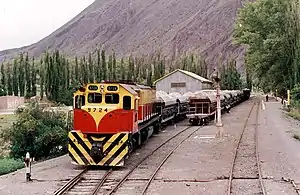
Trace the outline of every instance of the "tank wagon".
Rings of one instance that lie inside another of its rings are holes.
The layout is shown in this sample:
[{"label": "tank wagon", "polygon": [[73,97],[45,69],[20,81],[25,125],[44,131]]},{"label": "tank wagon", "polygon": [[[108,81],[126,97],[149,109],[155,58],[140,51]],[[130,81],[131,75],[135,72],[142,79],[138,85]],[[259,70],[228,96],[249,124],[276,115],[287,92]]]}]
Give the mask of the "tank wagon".
[{"label": "tank wagon", "polygon": [[111,166],[123,166],[126,158],[132,151],[143,143],[156,132],[160,129],[161,125],[181,119],[177,116],[183,116],[187,113],[188,100],[181,95],[175,94],[169,95],[164,92],[155,90],[150,87],[128,82],[102,82],[100,83],[90,83],[78,89],[74,94],[73,123],[73,129],[69,133],[68,152],[73,164],[84,165]]},{"label": "tank wagon", "polygon": [[[214,90],[204,90],[193,93],[184,94],[189,98],[189,103],[187,116],[189,120],[192,125],[200,125],[207,124],[209,120],[213,120],[215,116],[217,110],[216,91]],[[221,112],[227,112],[233,107],[250,98],[250,89],[245,89],[243,90],[227,90],[221,91],[220,95],[221,107]]]}]

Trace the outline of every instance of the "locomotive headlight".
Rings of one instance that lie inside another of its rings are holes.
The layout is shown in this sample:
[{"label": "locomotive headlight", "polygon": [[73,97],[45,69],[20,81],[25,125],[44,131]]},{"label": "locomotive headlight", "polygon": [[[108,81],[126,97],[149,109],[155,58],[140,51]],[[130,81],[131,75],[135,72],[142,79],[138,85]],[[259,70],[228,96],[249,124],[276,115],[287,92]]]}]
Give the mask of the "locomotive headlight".
[{"label": "locomotive headlight", "polygon": [[101,89],[105,89],[103,88],[106,86],[102,85],[100,87]]}]

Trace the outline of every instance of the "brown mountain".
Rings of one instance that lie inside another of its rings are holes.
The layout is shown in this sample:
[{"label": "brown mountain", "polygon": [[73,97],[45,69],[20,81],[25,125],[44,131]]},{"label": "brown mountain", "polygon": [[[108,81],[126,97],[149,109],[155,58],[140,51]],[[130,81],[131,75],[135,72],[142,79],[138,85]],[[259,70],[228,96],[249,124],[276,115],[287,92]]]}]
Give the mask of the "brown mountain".
[{"label": "brown mountain", "polygon": [[213,67],[219,55],[227,56],[231,53],[238,58],[238,68],[243,62],[243,58],[244,48],[231,45],[231,38],[233,26],[237,11],[242,5],[242,0],[133,0],[97,0],[66,24],[45,38],[38,42],[29,46],[0,52],[0,61],[6,57],[8,58],[20,52],[28,51],[30,55],[39,56],[49,47],[51,49],[59,49],[70,55],[79,55],[84,54],[95,49],[97,45],[102,46],[108,51],[114,49],[118,55],[127,55],[130,53],[139,53],[148,54],[159,49],[165,54],[169,56],[179,55],[186,51],[198,51],[204,54]]}]

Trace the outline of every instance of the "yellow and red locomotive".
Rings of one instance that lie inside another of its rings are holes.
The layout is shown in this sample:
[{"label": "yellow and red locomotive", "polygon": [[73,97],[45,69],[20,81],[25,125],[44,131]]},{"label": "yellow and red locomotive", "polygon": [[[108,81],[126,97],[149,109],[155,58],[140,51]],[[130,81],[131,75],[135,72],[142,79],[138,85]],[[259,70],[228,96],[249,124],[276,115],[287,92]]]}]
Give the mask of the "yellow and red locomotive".
[{"label": "yellow and red locomotive", "polygon": [[138,146],[152,135],[154,131],[158,131],[160,127],[162,108],[156,100],[156,91],[150,87],[131,83],[125,83],[103,82],[101,83],[88,84],[84,87],[82,87],[74,93],[74,101],[73,130],[69,132],[69,142],[68,146],[69,154],[73,161],[79,165],[117,166],[124,166],[124,160],[133,149]]}]

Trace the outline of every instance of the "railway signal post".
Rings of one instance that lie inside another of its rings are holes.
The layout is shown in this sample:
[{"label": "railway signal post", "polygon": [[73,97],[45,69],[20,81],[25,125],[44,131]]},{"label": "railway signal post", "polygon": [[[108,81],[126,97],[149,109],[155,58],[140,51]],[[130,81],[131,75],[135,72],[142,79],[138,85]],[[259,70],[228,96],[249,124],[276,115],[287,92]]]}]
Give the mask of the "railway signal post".
[{"label": "railway signal post", "polygon": [[214,81],[215,79],[216,85],[216,92],[217,108],[217,117],[216,126],[218,127],[222,127],[223,125],[221,119],[221,101],[220,94],[221,96],[220,91],[220,83],[221,79],[219,78],[218,71],[216,75],[215,73],[213,76]]}]

